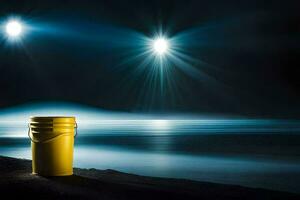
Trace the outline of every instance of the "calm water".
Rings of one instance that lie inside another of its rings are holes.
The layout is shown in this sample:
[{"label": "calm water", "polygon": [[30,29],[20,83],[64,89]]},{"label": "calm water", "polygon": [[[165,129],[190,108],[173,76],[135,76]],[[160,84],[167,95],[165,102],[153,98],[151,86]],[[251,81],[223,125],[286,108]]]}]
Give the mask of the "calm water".
[{"label": "calm water", "polygon": [[[275,127],[271,126],[267,129],[260,126],[247,125],[248,129],[239,125],[236,129],[227,127],[223,125],[214,130],[193,125],[191,129],[184,129],[181,125],[170,127],[164,121],[155,122],[159,129],[154,129],[146,131],[137,128],[129,123],[123,124],[120,131],[120,125],[111,130],[103,125],[90,129],[82,126],[76,139],[74,163],[75,167],[104,169],[108,168],[131,173],[153,176],[183,178],[205,181],[274,189],[300,193],[300,136],[297,128],[293,127],[289,130],[282,126]],[[30,144],[23,126],[1,123],[0,129],[0,155],[31,159]],[[10,134],[14,132],[22,133],[18,135]]]}]

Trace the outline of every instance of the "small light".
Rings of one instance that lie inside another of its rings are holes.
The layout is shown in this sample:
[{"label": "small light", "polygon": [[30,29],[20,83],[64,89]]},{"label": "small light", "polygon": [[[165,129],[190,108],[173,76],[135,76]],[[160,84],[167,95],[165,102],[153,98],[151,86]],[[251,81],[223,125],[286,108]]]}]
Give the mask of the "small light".
[{"label": "small light", "polygon": [[21,22],[20,22],[17,20],[11,20],[7,22],[6,27],[6,32],[8,36],[12,38],[16,38],[20,36],[22,34],[23,28]]},{"label": "small light", "polygon": [[157,54],[162,55],[166,53],[168,51],[169,47],[168,41],[164,38],[158,38],[154,40],[153,47],[154,50]]}]

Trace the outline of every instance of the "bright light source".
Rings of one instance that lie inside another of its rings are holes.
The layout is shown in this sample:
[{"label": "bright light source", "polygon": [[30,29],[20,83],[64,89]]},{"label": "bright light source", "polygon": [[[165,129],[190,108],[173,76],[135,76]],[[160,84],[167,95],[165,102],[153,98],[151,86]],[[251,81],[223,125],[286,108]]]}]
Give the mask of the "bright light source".
[{"label": "bright light source", "polygon": [[20,23],[18,20],[11,20],[7,22],[6,27],[6,32],[8,36],[12,38],[16,38],[20,36],[22,32],[23,28],[22,27],[21,21]]},{"label": "bright light source", "polygon": [[151,123],[152,127],[157,130],[165,130],[169,128],[169,121],[167,120],[152,120]]},{"label": "bright light source", "polygon": [[164,38],[158,38],[154,40],[153,47],[154,50],[157,54],[162,55],[167,52],[168,48],[169,50],[169,45],[167,40]]}]

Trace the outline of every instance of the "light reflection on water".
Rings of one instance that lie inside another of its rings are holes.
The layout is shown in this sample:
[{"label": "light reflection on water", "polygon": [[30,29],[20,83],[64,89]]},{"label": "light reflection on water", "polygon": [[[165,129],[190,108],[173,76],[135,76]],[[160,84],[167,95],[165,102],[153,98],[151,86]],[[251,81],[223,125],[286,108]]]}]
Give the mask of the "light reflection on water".
[{"label": "light reflection on water", "polygon": [[30,116],[69,115],[75,116],[79,127],[75,145],[74,160],[75,167],[107,169],[108,168],[126,172],[144,175],[194,179],[195,180],[233,184],[282,190],[300,193],[300,122],[296,120],[241,119],[209,119],[198,116],[171,116],[134,114],[114,112],[105,112],[98,109],[69,104],[43,104],[36,105],[26,105],[0,111],[0,155],[31,159],[30,144],[27,135],[28,126],[27,122]]},{"label": "light reflection on water", "polygon": [[[176,135],[172,136],[125,136],[123,134],[120,136],[79,136],[76,140],[75,149],[74,166],[84,168],[113,169],[125,172],[143,175],[166,177],[183,178],[205,181],[265,188],[289,191],[300,193],[299,183],[300,181],[300,137],[296,135],[244,135],[242,138],[235,135],[203,135],[199,136],[191,135],[180,136]],[[29,139],[25,138],[0,138],[0,154],[7,156],[31,159],[31,155]]]}]

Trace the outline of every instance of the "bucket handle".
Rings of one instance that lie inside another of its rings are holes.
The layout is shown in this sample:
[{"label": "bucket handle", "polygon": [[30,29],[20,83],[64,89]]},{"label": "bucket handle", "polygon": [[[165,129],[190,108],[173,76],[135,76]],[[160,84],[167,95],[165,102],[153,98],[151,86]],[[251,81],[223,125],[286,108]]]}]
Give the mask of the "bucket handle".
[{"label": "bucket handle", "polygon": [[[55,136],[43,141],[37,141],[32,138],[30,132],[31,134],[31,128],[29,123],[28,125],[28,129],[29,127],[28,132],[28,136],[32,142],[37,143],[46,143],[51,141],[57,138],[63,136],[68,134],[66,133],[65,133]],[[75,124],[75,128],[74,126],[75,130],[75,133],[74,138],[76,138],[78,132],[77,129],[78,126],[76,122]]]}]

